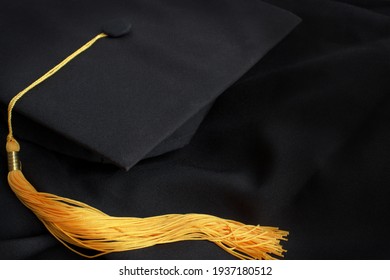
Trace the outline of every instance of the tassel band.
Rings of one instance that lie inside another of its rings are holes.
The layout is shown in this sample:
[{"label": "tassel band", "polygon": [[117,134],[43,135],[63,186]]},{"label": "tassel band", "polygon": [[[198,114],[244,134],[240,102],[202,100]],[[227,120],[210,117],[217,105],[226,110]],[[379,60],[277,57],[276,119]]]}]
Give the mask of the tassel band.
[{"label": "tassel band", "polygon": [[8,170],[10,171],[21,170],[22,168],[21,161],[20,163],[19,157],[19,153],[15,151],[12,151],[7,153],[8,157]]}]

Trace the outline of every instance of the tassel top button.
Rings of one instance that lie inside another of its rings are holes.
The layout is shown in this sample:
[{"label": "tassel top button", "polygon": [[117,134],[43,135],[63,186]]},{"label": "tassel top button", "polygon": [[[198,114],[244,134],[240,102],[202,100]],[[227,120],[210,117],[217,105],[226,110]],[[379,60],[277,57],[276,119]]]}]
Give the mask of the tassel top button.
[{"label": "tassel top button", "polygon": [[102,30],[102,31],[110,37],[115,38],[121,37],[129,33],[130,31],[132,26],[130,22],[126,20],[121,18],[122,19],[115,19],[108,22],[103,25]]}]

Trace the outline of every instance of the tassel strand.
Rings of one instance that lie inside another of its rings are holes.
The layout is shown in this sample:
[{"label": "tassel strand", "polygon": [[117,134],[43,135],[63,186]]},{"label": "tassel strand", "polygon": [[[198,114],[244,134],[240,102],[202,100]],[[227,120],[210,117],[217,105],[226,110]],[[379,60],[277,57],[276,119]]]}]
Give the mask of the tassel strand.
[{"label": "tassel strand", "polygon": [[284,240],[288,232],[272,227],[251,226],[205,214],[170,214],[145,218],[123,217],[113,217],[106,214],[97,209],[78,201],[42,192],[37,192],[33,186],[27,181],[20,170],[9,171],[8,179],[10,186],[17,196],[44,224],[48,230],[64,244],[73,245],[83,248],[98,251],[98,255],[88,256],[73,248],[73,251],[85,257],[94,257],[109,253],[143,248],[160,244],[188,240],[207,240],[213,242],[231,254],[241,259],[273,259],[277,256],[282,257],[285,251],[280,244],[280,240]]}]

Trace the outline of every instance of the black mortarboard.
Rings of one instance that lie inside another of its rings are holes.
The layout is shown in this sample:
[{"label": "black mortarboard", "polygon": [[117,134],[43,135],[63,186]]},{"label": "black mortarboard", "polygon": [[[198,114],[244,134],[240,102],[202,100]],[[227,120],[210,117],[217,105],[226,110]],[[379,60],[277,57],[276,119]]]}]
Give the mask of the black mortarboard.
[{"label": "black mortarboard", "polygon": [[260,1],[138,1],[99,1],[65,2],[56,1],[10,2],[0,10],[1,23],[0,28],[3,39],[0,54],[2,66],[0,100],[5,105],[14,94],[36,79],[86,41],[105,28],[119,34],[131,24],[130,34],[119,39],[104,40],[69,64],[54,77],[31,91],[16,107],[16,136],[70,155],[96,161],[112,162],[121,167],[128,169],[142,159],[179,148],[188,143],[211,104],[219,95],[239,78],[297,25],[299,19],[290,13]]},{"label": "black mortarboard", "polygon": [[[54,6],[47,1],[44,16],[36,9],[37,4],[23,6],[11,4],[5,14],[18,14],[2,27],[11,39],[5,45],[2,58],[8,71],[0,81],[4,86],[3,101],[11,100],[8,107],[8,134],[6,147],[8,158],[8,183],[16,195],[42,222],[57,239],[70,249],[84,256],[89,256],[75,247],[94,250],[93,256],[148,247],[159,244],[187,240],[209,240],[235,256],[244,259],[271,259],[285,252],[280,243],[289,232],[272,227],[252,226],[206,214],[172,214],[141,218],[120,218],[108,215],[98,209],[76,200],[37,190],[24,177],[19,159],[20,146],[14,138],[13,127],[13,110],[17,102],[23,97],[18,110],[27,127],[18,127],[18,131],[25,131],[20,137],[47,147],[76,156],[86,157],[92,160],[109,161],[128,170],[141,159],[176,149],[188,142],[210,105],[216,98],[254,65],[264,54],[284,37],[299,22],[298,18],[289,13],[260,2],[215,1],[211,3],[203,1],[173,1],[155,2],[136,1],[129,3],[119,2],[101,3],[87,10],[64,3]],[[35,81],[15,95],[15,85],[24,85],[26,80]],[[96,36],[77,49],[81,39],[90,38],[92,33]],[[13,36],[21,26],[20,36]],[[103,40],[90,49],[101,38],[112,38]],[[30,37],[31,43],[23,44]],[[20,72],[20,65],[27,71]]]}]

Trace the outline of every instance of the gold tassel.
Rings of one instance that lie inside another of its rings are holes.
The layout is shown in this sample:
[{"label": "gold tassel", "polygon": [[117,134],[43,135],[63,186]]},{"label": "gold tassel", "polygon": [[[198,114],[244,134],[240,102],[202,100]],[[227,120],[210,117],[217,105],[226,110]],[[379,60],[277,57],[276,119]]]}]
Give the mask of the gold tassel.
[{"label": "gold tassel", "polygon": [[[24,90],[17,94],[10,102],[8,109],[8,122],[9,132],[6,145],[9,169],[8,178],[9,185],[20,201],[34,213],[54,236],[69,249],[85,257],[91,258],[114,252],[118,252],[143,248],[160,244],[188,240],[209,240],[240,259],[274,259],[282,256],[285,251],[279,243],[285,239],[289,232],[273,227],[246,225],[238,222],[204,214],[170,214],[145,218],[127,217],[116,217],[110,216],[93,207],[78,201],[48,193],[38,192],[26,179],[21,170],[21,164],[18,157],[20,146],[13,136],[12,123],[12,111],[17,101],[31,89],[50,77],[75,57],[84,51],[99,39],[108,36],[103,33],[95,37]],[[97,251],[95,255],[87,255],[78,250],[77,247]]]}]

